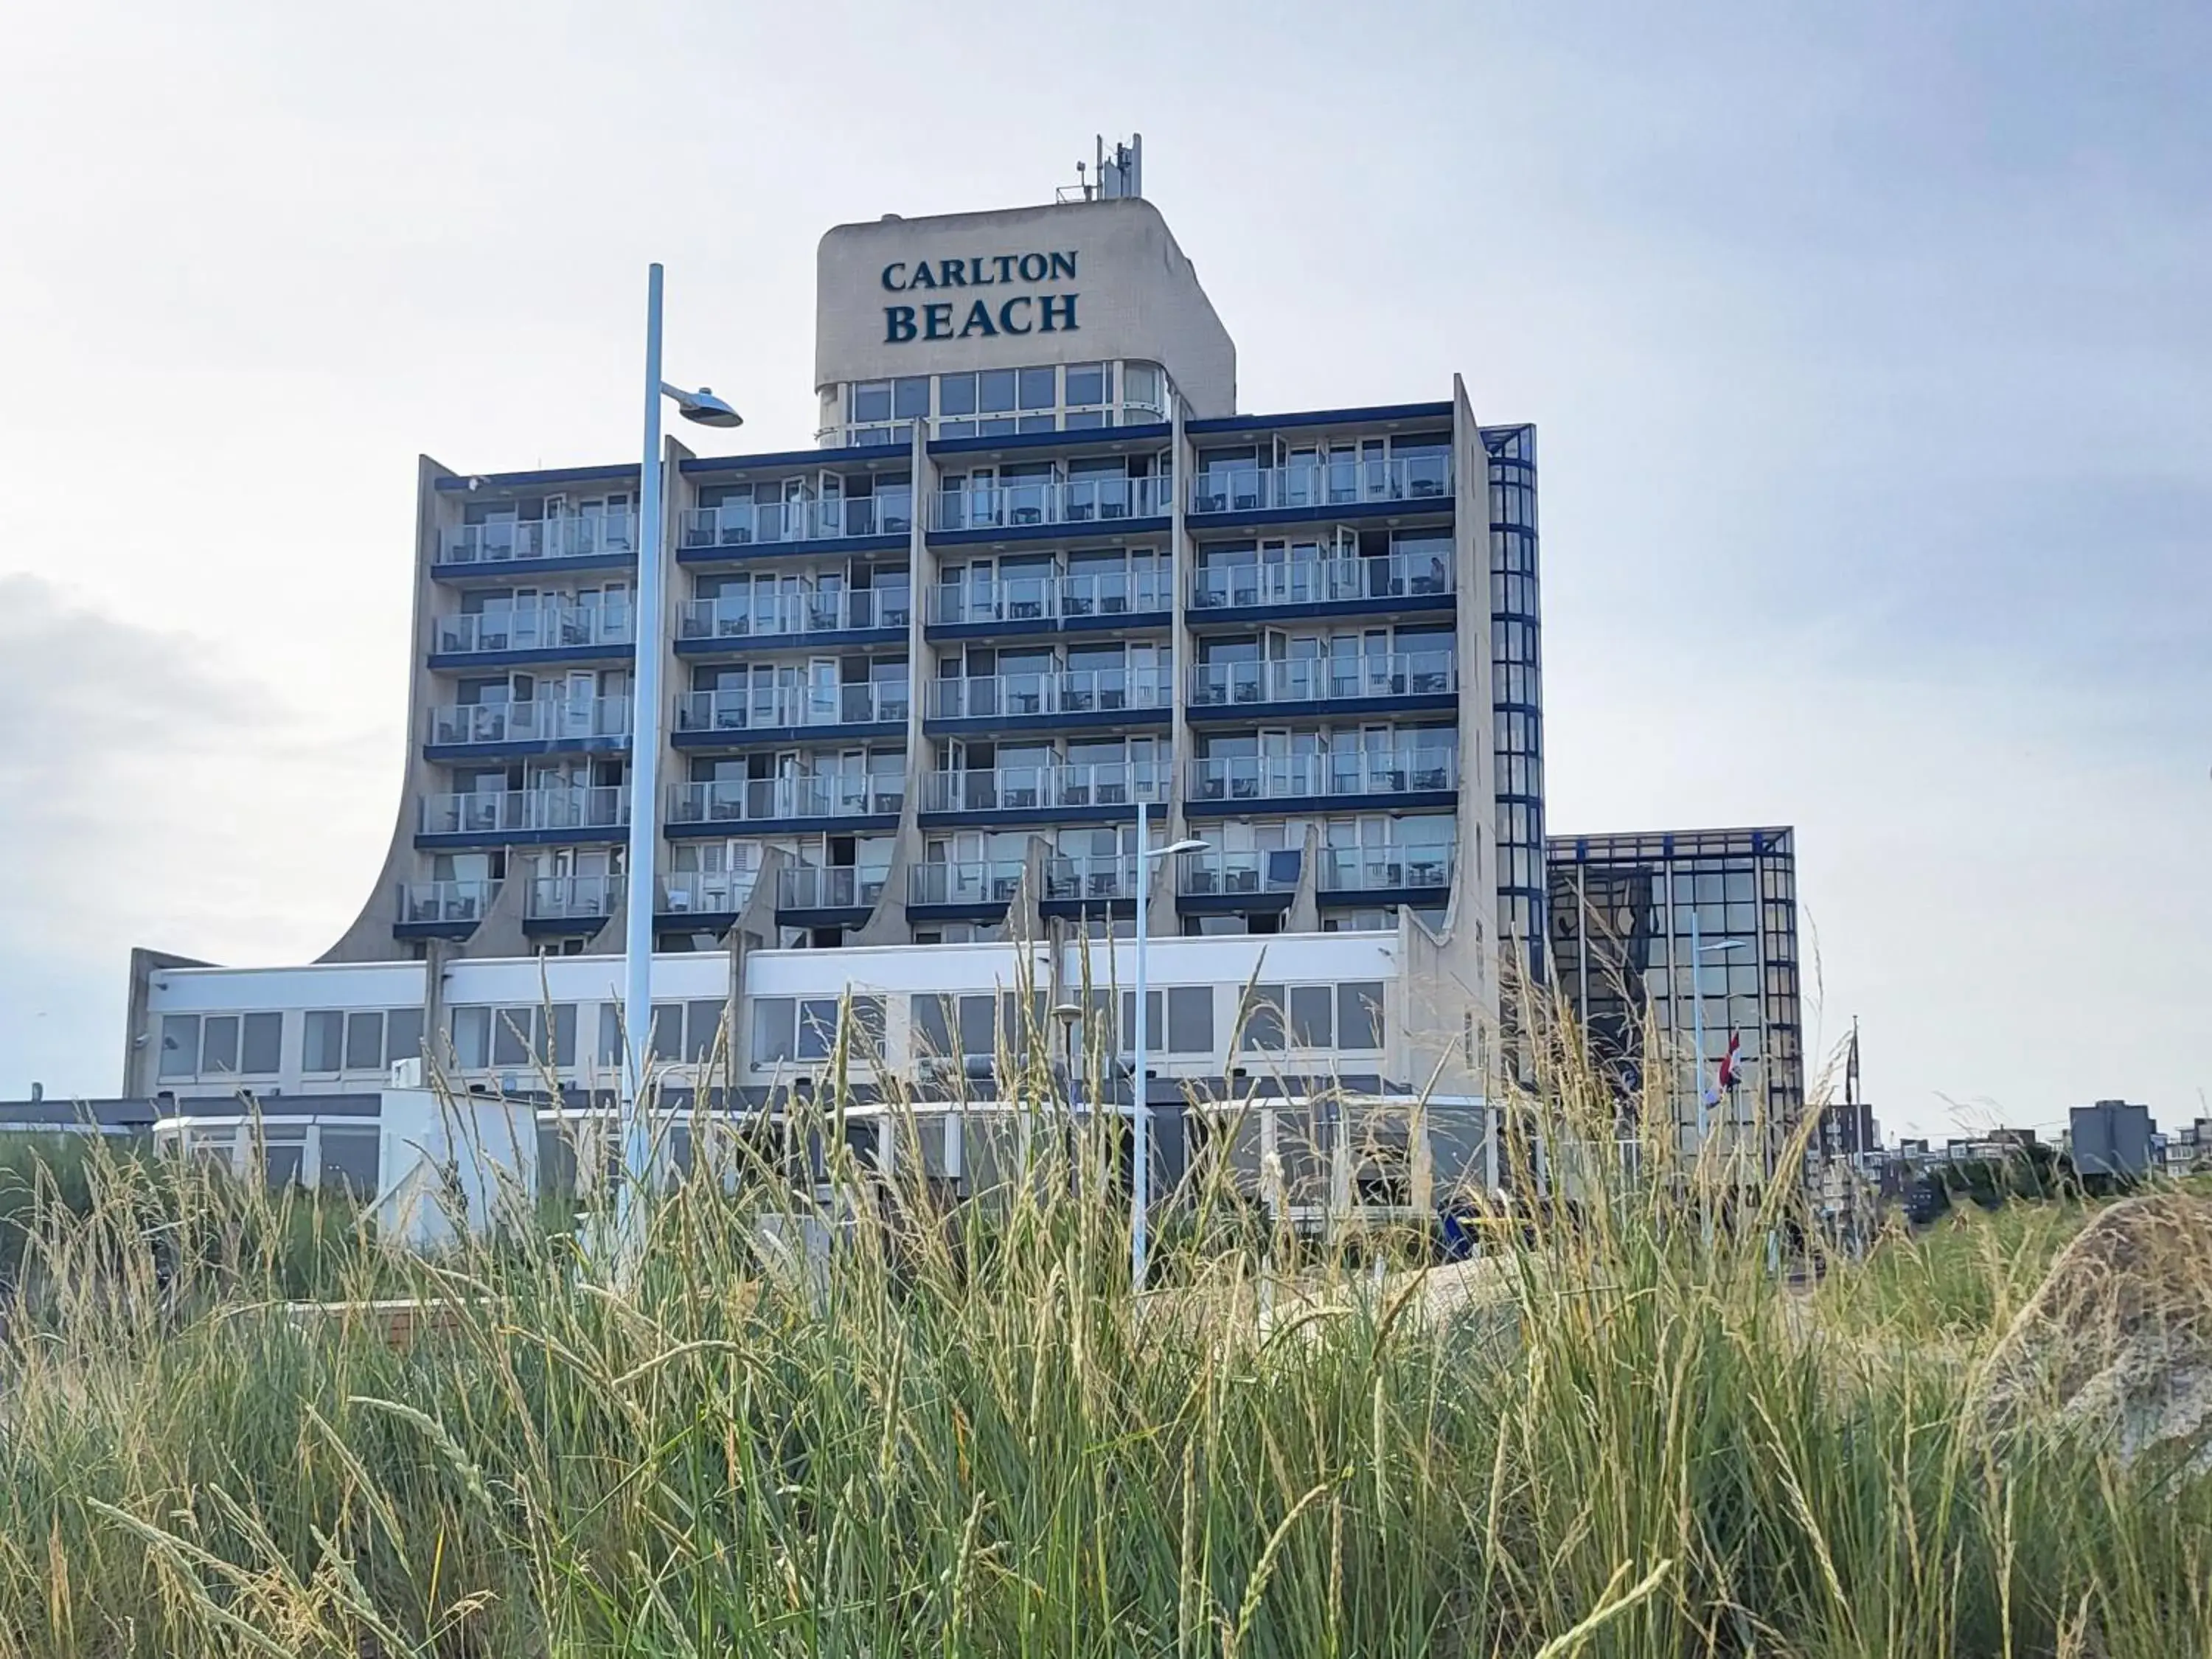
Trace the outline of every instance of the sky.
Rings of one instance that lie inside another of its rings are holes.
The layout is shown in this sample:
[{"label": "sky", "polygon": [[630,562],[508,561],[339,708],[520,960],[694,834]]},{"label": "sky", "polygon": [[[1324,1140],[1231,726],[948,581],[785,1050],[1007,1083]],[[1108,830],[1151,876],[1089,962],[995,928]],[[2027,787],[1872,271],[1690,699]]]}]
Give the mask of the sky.
[{"label": "sky", "polygon": [[140,944],[234,964],[303,961],[327,948],[368,898],[399,805],[416,454],[470,471],[612,461],[635,454],[645,264],[667,264],[670,377],[715,386],[748,414],[742,434],[686,434],[708,453],[810,446],[814,243],[834,222],[1045,202],[1104,136],[1145,135],[1146,181],[1239,345],[1240,406],[1255,411],[1440,398],[1462,374],[1480,419],[1539,425],[1550,824],[1554,833],[1778,823],[1796,826],[1810,1045],[1826,1052],[1861,1021],[1865,1093],[1892,1133],[2058,1123],[2090,1098],[2144,1100],[2166,1127],[2212,1113],[2212,603],[2211,9],[2196,3],[1774,5],[1123,5],[1082,16],[1026,4],[454,3],[89,3],[16,10],[0,61],[0,853],[15,873],[0,916],[0,1098],[117,1088],[129,948]]}]

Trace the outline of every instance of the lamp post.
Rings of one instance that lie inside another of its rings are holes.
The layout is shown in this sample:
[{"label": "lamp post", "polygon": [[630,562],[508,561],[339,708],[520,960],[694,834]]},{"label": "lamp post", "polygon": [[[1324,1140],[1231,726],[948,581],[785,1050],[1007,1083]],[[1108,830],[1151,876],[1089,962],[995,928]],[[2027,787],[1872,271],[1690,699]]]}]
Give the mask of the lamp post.
[{"label": "lamp post", "polygon": [[1135,924],[1135,1012],[1133,1055],[1131,1259],[1133,1291],[1142,1291],[1146,1279],[1149,1191],[1149,1106],[1147,1094],[1147,895],[1150,860],[1204,849],[1209,843],[1189,838],[1155,849],[1148,848],[1148,804],[1140,795],[1137,804]]},{"label": "lamp post", "polygon": [[625,1260],[634,1267],[641,1242],[641,1200],[649,1176],[650,1139],[643,1110],[651,1036],[651,982],[655,854],[658,838],[658,764],[661,738],[660,672],[665,647],[662,556],[661,398],[672,398],[684,418],[714,428],[741,426],[742,416],[705,387],[689,392],[662,380],[663,267],[649,265],[646,349],[644,440],[638,507],[638,573],[634,617],[635,652],[631,692],[631,771],[626,892],[624,1031],[627,1049],[621,1100],[623,1177],[617,1195],[617,1238]]}]

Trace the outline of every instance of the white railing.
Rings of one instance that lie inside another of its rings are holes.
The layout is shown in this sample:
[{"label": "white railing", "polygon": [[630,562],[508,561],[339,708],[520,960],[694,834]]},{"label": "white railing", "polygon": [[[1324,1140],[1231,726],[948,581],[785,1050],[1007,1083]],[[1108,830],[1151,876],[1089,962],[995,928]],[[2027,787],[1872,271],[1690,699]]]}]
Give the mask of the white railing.
[{"label": "white railing", "polygon": [[573,602],[548,601],[543,604],[440,617],[435,623],[435,651],[450,654],[585,648],[605,645],[628,645],[634,641],[632,611],[626,603],[579,605]]},{"label": "white railing", "polygon": [[915,905],[1007,903],[1018,890],[1025,869],[1021,860],[928,863],[910,866],[908,902]]},{"label": "white railing", "polygon": [[568,514],[538,520],[503,522],[460,526],[443,532],[440,562],[450,563],[523,562],[635,553],[636,546],[636,519],[627,512],[600,511]]},{"label": "white railing", "polygon": [[1133,805],[1139,799],[1157,803],[1166,799],[1169,769],[1156,762],[1124,762],[1077,765],[1012,766],[994,769],[926,773],[921,810],[931,811],[981,812]]},{"label": "white railing", "polygon": [[1386,752],[1364,750],[1291,756],[1199,758],[1190,763],[1188,781],[1194,801],[1243,801],[1305,797],[1394,794],[1444,791],[1456,787],[1456,751],[1423,749]]},{"label": "white railing", "polygon": [[757,882],[757,870],[734,870],[673,872],[661,878],[660,885],[660,909],[667,915],[733,915],[742,910],[749,901]]},{"label": "white railing", "polygon": [[1286,605],[1318,604],[1448,594],[1454,591],[1451,562],[1443,556],[1399,553],[1371,558],[1294,559],[1284,562],[1202,565],[1193,573],[1191,599],[1194,609],[1227,609]]},{"label": "white railing", "polygon": [[570,741],[628,737],[630,730],[629,702],[626,696],[599,696],[589,698],[541,698],[520,702],[440,706],[430,710],[428,741],[434,745]]},{"label": "white railing", "polygon": [[566,786],[538,789],[494,793],[437,793],[423,798],[419,824],[422,833],[484,835],[543,830],[566,830],[619,828],[629,822],[627,787]]},{"label": "white railing", "polygon": [[1064,480],[1006,480],[973,483],[934,493],[930,504],[929,529],[940,532],[1089,523],[1167,517],[1170,501],[1170,480],[1159,477],[1105,477]]},{"label": "white railing", "polygon": [[1294,508],[1319,508],[1364,502],[1444,499],[1452,495],[1452,473],[1449,458],[1442,453],[1386,459],[1345,459],[1296,463],[1279,468],[1255,465],[1209,468],[1194,478],[1188,510],[1196,514]]},{"label": "white railing", "polygon": [[1170,609],[1169,584],[1164,568],[1149,564],[1119,570],[1000,576],[994,580],[945,583],[930,590],[928,619],[934,623],[1010,623],[1164,612]]},{"label": "white railing", "polygon": [[931,719],[957,719],[1066,714],[1168,708],[1171,700],[1172,674],[1166,665],[1136,668],[1060,671],[927,681],[926,708]]},{"label": "white railing", "polygon": [[397,920],[405,924],[474,924],[481,921],[497,896],[501,884],[489,879],[449,879],[404,884],[398,888]]},{"label": "white railing", "polygon": [[696,640],[789,637],[848,630],[906,627],[911,616],[911,592],[905,586],[752,594],[734,593],[686,602],[679,613],[679,640]]},{"label": "white railing", "polygon": [[1455,848],[1448,845],[1329,848],[1322,850],[1317,886],[1324,892],[1360,892],[1405,889],[1444,890],[1449,887],[1454,867]]},{"label": "white railing", "polygon": [[830,867],[802,866],[784,868],[778,874],[777,902],[779,910],[851,908],[873,905],[880,897],[886,883],[886,872],[881,870],[862,870],[849,866]]},{"label": "white railing", "polygon": [[836,775],[706,781],[676,785],[670,791],[669,821],[678,823],[764,822],[794,818],[896,815],[903,804],[903,776]]},{"label": "white railing", "polygon": [[1177,893],[1194,896],[1259,895],[1294,891],[1298,883],[1304,854],[1297,849],[1227,851],[1214,849],[1181,854],[1178,859]]},{"label": "white railing", "polygon": [[848,538],[908,533],[912,527],[912,490],[903,488],[860,498],[781,501],[732,501],[685,511],[682,518],[680,547],[689,550],[839,539]]},{"label": "white railing", "polygon": [[1195,707],[1294,702],[1350,701],[1449,692],[1456,689],[1455,653],[1443,650],[1386,654],[1194,665],[1191,675],[1190,702]]},{"label": "white railing", "polygon": [[1103,855],[1055,856],[1047,860],[1044,869],[1044,898],[1048,901],[1107,900],[1133,900],[1136,895],[1137,860],[1133,854],[1123,856]]},{"label": "white railing", "polygon": [[542,919],[604,919],[612,912],[617,895],[624,890],[624,877],[601,873],[534,877],[526,897],[526,917]]},{"label": "white railing", "polygon": [[789,684],[735,687],[680,694],[676,702],[676,731],[680,734],[812,726],[904,722],[909,708],[908,686],[902,682],[816,686]]}]

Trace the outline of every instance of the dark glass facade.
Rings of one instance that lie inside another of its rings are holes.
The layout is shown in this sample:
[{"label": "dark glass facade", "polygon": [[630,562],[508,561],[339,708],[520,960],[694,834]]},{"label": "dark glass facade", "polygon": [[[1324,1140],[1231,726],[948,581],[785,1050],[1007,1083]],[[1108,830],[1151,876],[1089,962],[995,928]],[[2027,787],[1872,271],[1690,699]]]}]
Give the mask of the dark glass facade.
[{"label": "dark glass facade", "polygon": [[1488,473],[1497,866],[1501,946],[1519,951],[1532,983],[1546,978],[1547,887],[1535,428],[1524,424],[1482,429]]}]

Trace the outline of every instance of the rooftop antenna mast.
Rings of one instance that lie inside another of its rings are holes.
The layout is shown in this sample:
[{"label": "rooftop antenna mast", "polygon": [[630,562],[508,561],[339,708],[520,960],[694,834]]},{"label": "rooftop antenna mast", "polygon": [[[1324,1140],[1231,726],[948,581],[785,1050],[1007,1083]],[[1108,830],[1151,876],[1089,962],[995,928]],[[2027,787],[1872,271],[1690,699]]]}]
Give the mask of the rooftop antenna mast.
[{"label": "rooftop antenna mast", "polygon": [[1060,204],[1113,199],[1139,198],[1142,195],[1141,158],[1141,135],[1133,135],[1127,143],[1117,143],[1109,149],[1101,134],[1096,139],[1094,161],[1091,164],[1077,161],[1078,184],[1057,187],[1056,198]]}]

